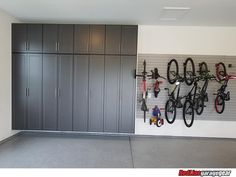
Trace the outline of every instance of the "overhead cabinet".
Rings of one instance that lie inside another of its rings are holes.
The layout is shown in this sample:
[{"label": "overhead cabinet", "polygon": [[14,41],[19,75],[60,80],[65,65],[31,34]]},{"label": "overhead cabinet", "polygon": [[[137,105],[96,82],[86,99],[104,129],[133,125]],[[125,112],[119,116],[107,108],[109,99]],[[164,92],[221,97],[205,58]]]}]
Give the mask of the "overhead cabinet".
[{"label": "overhead cabinet", "polygon": [[43,25],[43,52],[46,53],[58,53],[62,54],[65,53],[72,54],[73,52],[73,37],[74,39],[73,30],[73,25]]},{"label": "overhead cabinet", "polygon": [[12,28],[12,48],[13,52],[24,52],[41,53],[42,51],[42,25],[34,24],[28,24],[30,25],[24,24],[14,24]]},{"label": "overhead cabinet", "polygon": [[65,131],[133,133],[135,124],[135,115],[134,111],[135,105],[135,80],[133,76],[133,72],[136,66],[137,48],[137,26],[111,25],[65,25],[47,24],[43,25],[35,24],[13,24],[13,44],[12,73],[13,129],[24,130],[42,130]]}]

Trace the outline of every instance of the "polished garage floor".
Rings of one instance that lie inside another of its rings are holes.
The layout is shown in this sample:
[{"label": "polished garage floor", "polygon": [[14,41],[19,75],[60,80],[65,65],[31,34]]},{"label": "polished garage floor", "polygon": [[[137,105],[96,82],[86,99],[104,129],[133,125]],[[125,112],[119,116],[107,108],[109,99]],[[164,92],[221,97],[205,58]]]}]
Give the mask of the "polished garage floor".
[{"label": "polished garage floor", "polygon": [[69,134],[34,133],[33,133],[27,132],[15,137],[0,145],[0,167],[120,167],[124,168],[139,167],[155,167],[159,168],[170,167],[201,167],[206,167],[204,168],[215,167],[217,168],[222,167],[236,167],[236,140],[230,139],[189,138],[154,137],[126,136],[109,136]]}]

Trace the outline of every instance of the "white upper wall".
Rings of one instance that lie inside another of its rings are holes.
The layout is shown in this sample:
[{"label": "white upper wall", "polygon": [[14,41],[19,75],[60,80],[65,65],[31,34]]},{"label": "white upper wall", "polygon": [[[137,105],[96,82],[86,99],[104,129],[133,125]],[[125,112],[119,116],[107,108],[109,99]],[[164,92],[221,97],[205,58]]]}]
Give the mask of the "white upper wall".
[{"label": "white upper wall", "polygon": [[209,55],[236,55],[236,27],[200,27],[178,26],[159,26],[139,25],[138,42],[138,53],[145,54],[186,54]]},{"label": "white upper wall", "polygon": [[0,86],[1,84],[0,91],[0,141],[6,138],[7,138],[17,132],[18,131],[12,131],[12,122],[11,105],[12,101],[10,100],[12,99],[11,94],[11,23],[17,22],[18,21],[4,12],[5,11],[0,10]]}]

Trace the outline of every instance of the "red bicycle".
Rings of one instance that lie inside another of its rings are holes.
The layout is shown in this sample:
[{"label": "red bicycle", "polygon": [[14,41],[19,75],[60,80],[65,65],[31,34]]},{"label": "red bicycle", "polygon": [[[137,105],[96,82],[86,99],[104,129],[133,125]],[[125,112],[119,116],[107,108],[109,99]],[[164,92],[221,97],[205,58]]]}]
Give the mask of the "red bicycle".
[{"label": "red bicycle", "polygon": [[215,101],[215,109],[218,114],[222,114],[224,112],[225,106],[225,101],[229,101],[230,99],[230,91],[226,91],[226,90],[228,83],[229,80],[236,79],[236,75],[231,75],[227,74],[225,64],[221,62],[215,65],[216,67],[216,73],[217,81],[223,84],[221,86],[217,91]]},{"label": "red bicycle", "polygon": [[159,78],[161,78],[165,80],[167,79],[165,78],[159,74],[157,67],[156,69],[155,67],[153,72],[153,70],[151,70],[152,74],[152,79],[156,80],[155,81],[153,88],[153,90],[155,98],[157,98],[159,93],[160,93],[161,89],[160,91],[160,84],[164,83],[162,82],[164,81],[160,81]]}]

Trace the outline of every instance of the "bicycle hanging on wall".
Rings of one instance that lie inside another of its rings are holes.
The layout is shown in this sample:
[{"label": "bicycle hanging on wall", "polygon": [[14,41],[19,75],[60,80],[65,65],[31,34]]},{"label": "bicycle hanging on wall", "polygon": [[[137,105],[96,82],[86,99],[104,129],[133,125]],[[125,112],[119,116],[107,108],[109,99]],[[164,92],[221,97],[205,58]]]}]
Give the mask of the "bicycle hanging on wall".
[{"label": "bicycle hanging on wall", "polygon": [[143,64],[143,69],[142,74],[136,74],[136,69],[135,72],[135,78],[138,77],[142,77],[142,94],[141,105],[141,109],[144,113],[144,122],[146,122],[146,112],[150,111],[149,110],[146,103],[147,103],[147,98],[148,94],[147,87],[147,79],[148,77],[152,77],[152,74],[150,75],[149,76],[146,70],[146,62],[144,59]]},{"label": "bicycle hanging on wall", "polygon": [[216,95],[215,102],[215,109],[218,114],[222,114],[224,112],[225,106],[225,101],[229,101],[230,99],[230,91],[225,92],[228,85],[228,81],[232,79],[236,79],[236,75],[233,75],[227,74],[226,68],[224,63],[220,62],[215,65],[216,69],[216,75],[218,82],[222,83],[221,87],[218,89],[216,94],[213,95]]}]

